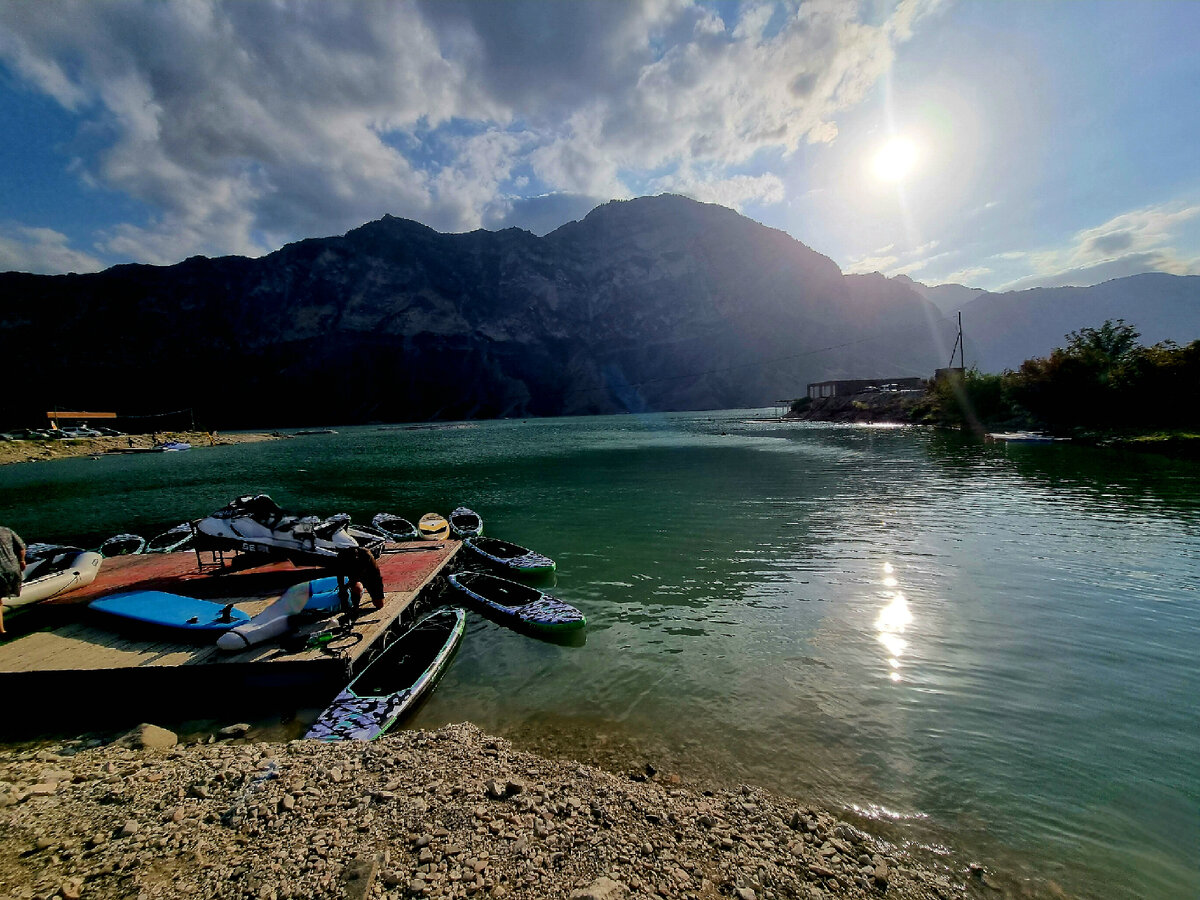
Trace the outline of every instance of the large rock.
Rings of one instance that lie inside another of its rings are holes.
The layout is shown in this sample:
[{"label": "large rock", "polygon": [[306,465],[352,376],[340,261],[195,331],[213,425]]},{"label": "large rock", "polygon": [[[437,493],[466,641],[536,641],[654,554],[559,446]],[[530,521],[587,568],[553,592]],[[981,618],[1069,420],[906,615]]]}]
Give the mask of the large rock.
[{"label": "large rock", "polygon": [[571,900],[619,900],[627,895],[628,891],[627,887],[623,884],[606,877],[602,876],[588,886],[574,890],[570,896]]},{"label": "large rock", "polygon": [[175,746],[178,742],[178,736],[173,732],[152,724],[143,723],[118,739],[117,743],[135,749],[165,749]]}]

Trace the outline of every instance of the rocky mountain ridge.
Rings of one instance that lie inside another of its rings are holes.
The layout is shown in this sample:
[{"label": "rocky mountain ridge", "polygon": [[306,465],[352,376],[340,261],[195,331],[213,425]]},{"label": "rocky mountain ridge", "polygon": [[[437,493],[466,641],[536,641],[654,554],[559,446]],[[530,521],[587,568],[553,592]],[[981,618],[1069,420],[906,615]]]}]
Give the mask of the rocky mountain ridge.
[{"label": "rocky mountain ridge", "polygon": [[[57,405],[142,414],[191,407],[200,425],[220,428],[762,406],[804,394],[808,382],[837,378],[928,376],[947,363],[954,340],[954,316],[945,306],[964,299],[968,365],[1001,369],[1057,345],[1065,332],[1121,315],[1139,325],[1134,313],[1173,322],[1180,341],[1200,336],[1200,280],[1153,274],[1090,288],[996,294],[949,286],[930,289],[902,277],[843,275],[835,263],[783,233],[716,205],[667,195],[611,202],[541,238],[519,229],[443,235],[417,222],[387,216],[340,236],[302,240],[258,259],[194,257],[172,266],[123,265],[89,275],[0,274],[0,355],[20,374],[22,390],[7,406],[2,426],[31,424]],[[1161,328],[1143,328],[1146,339],[1159,341]],[[1121,291],[1136,283],[1133,303]]]},{"label": "rocky mountain ridge", "polygon": [[418,223],[388,216],[338,237],[303,240],[259,259],[194,257],[170,268],[125,264],[91,276],[0,274],[0,353],[25,374],[21,413],[39,416],[54,405],[138,412],[194,407],[199,423],[225,427],[325,422],[390,421],[755,406],[803,393],[807,381],[867,371],[880,375],[930,373],[941,353],[926,301],[872,276],[846,278],[832,261],[787,236],[720,207],[667,195],[608,204],[542,238],[520,230],[443,235]]}]

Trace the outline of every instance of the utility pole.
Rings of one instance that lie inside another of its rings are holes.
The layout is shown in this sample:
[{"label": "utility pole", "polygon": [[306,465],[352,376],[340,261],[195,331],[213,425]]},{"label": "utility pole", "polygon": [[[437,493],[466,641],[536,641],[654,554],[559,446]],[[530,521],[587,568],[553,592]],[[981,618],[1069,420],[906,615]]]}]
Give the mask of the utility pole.
[{"label": "utility pole", "polygon": [[954,359],[956,352],[959,356],[960,362],[960,367],[965,371],[964,343],[961,318],[961,310],[957,315],[958,329],[957,338],[948,363],[948,368],[952,368]]}]

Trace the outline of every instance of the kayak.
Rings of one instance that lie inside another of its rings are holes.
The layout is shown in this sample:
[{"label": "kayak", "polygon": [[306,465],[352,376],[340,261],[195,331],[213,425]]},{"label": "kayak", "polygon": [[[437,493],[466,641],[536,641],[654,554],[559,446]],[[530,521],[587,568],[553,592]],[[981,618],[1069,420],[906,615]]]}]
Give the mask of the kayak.
[{"label": "kayak", "polygon": [[379,737],[408,712],[431,690],[448,666],[462,638],[465,628],[465,611],[457,608],[442,608],[427,616],[399,637],[340,692],[307,732],[306,738],[328,741],[349,740],[369,740]]},{"label": "kayak", "polygon": [[464,546],[488,562],[510,571],[527,574],[537,574],[553,572],[556,567],[552,559],[529,549],[513,543],[494,538],[478,536],[465,539]]},{"label": "kayak", "polygon": [[558,633],[586,627],[586,618],[578,609],[538,589],[485,573],[464,572],[449,575],[449,583],[468,597],[478,609],[499,623],[520,630],[550,633]]},{"label": "kayak", "polygon": [[394,543],[418,539],[418,531],[416,526],[408,520],[402,517],[388,513],[379,513],[374,516],[371,523],[374,527],[386,533]]},{"label": "kayak", "polygon": [[448,536],[450,527],[446,519],[437,513],[428,513],[419,518],[418,529],[420,538],[428,540],[442,540]]},{"label": "kayak", "polygon": [[475,512],[465,507],[459,507],[451,512],[449,519],[450,530],[456,538],[462,539],[469,537],[483,535],[483,525],[481,517]]}]

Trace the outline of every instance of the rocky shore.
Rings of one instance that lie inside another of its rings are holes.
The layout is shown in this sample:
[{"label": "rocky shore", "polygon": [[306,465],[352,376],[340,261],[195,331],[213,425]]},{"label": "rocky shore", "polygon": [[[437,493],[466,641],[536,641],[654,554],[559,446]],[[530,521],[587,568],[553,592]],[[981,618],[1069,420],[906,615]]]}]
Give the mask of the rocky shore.
[{"label": "rocky shore", "polygon": [[544,759],[462,723],[432,731],[404,731],[371,743],[247,743],[244,726],[232,726],[215,741],[180,745],[172,732],[147,725],[108,745],[80,741],[0,749],[0,895],[26,900],[59,898],[341,898],[390,897],[610,900],[641,898],[772,900],[826,897],[947,899],[974,894],[980,876],[920,864],[905,852],[827,814],[747,786],[735,790],[699,791],[654,773],[621,776],[569,761]]},{"label": "rocky shore", "polygon": [[274,440],[285,436],[280,434],[254,433],[212,433],[200,431],[180,431],[128,436],[50,440],[21,440],[0,442],[0,464],[47,460],[86,456],[98,456],[113,451],[151,448],[157,443],[175,441],[191,443],[194,448]]},{"label": "rocky shore", "polygon": [[813,421],[865,423],[881,424],[886,423],[914,424],[914,408],[925,396],[923,391],[895,391],[853,394],[818,399],[790,411],[785,418]]}]

